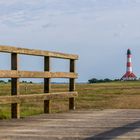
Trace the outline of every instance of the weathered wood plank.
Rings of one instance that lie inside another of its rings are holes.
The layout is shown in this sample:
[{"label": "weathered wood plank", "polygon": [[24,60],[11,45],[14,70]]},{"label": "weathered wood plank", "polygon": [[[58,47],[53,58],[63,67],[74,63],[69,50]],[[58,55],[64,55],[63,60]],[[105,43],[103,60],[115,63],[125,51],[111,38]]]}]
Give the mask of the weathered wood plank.
[{"label": "weathered wood plank", "polygon": [[[19,89],[19,79],[14,77],[15,78],[11,78],[11,93],[12,97],[14,95],[19,95],[20,94]],[[11,104],[11,117],[14,118],[20,118],[20,104],[16,103],[12,103],[14,104]],[[18,54],[12,53],[11,56],[11,70],[18,70]]]},{"label": "weathered wood plank", "polygon": [[[75,91],[75,78],[73,78],[71,77],[69,81],[69,89],[70,93],[71,91]],[[71,110],[75,110],[75,98],[73,97],[71,98],[69,98],[69,109]],[[75,71],[75,60],[70,59],[70,72],[71,72],[75,73],[76,69]]]},{"label": "weathered wood plank", "polygon": [[0,52],[10,53],[14,53],[23,54],[29,55],[44,56],[49,56],[55,58],[72,59],[78,59],[78,55],[68,54],[56,52],[46,51],[32,49],[20,48],[9,46],[0,45]]},{"label": "weathered wood plank", "polygon": [[[51,89],[51,79],[49,78],[44,78],[44,93],[49,93]],[[44,58],[44,70],[45,72],[49,72],[50,70],[50,57],[46,56]],[[51,101],[49,100],[45,100],[44,103],[44,113],[50,113],[51,111],[51,106],[50,108]]]},{"label": "weathered wood plank", "polygon": [[76,97],[78,96],[77,92],[63,92],[59,93],[55,93],[39,94],[35,94],[25,95],[21,95],[5,96],[0,96],[0,104],[4,104],[17,103],[22,103],[31,101],[34,102],[42,101],[46,100],[57,99],[63,99],[67,98]]},{"label": "weathered wood plank", "polygon": [[70,72],[72,73],[62,72],[38,72],[28,71],[24,71],[8,70],[0,70],[0,78],[77,78],[78,74],[74,73]]}]

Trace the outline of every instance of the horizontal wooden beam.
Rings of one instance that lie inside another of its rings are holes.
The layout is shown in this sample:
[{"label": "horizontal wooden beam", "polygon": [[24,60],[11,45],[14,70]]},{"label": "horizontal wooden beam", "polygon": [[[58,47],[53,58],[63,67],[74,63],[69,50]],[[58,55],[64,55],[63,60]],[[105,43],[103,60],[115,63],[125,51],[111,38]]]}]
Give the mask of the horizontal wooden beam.
[{"label": "horizontal wooden beam", "polygon": [[43,56],[49,56],[55,58],[70,59],[76,59],[74,60],[78,59],[78,55],[68,54],[56,52],[46,51],[32,49],[20,48],[10,46],[6,46],[0,45],[0,52],[11,53],[23,54],[28,55]]},{"label": "horizontal wooden beam", "polygon": [[77,78],[78,74],[74,73],[62,72],[38,72],[28,71],[24,71],[8,70],[0,70],[0,78]]},{"label": "horizontal wooden beam", "polygon": [[6,96],[0,96],[0,104],[5,104],[18,103],[22,103],[31,101],[34,102],[42,101],[46,100],[57,99],[63,99],[67,98],[76,97],[78,96],[78,93],[76,92],[63,92],[61,93],[54,93],[38,94],[22,95]]}]

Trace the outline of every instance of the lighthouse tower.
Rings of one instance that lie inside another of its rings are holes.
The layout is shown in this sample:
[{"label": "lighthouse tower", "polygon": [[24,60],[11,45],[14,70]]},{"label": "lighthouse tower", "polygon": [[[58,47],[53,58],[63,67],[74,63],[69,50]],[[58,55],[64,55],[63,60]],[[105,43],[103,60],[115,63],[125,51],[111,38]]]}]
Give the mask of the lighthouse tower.
[{"label": "lighthouse tower", "polygon": [[136,80],[137,78],[133,72],[132,67],[132,56],[131,51],[129,48],[127,51],[127,61],[126,72],[121,79],[122,80]]}]

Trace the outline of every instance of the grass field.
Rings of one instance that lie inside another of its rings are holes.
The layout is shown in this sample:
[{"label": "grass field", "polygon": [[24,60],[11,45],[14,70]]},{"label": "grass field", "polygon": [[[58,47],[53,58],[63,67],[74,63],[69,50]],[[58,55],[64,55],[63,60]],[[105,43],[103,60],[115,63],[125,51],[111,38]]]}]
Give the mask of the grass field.
[{"label": "grass field", "polygon": [[[79,93],[79,97],[76,100],[76,107],[78,110],[97,109],[140,109],[140,84],[139,80],[134,82],[114,82],[110,83],[90,84],[78,84],[77,83],[76,88]],[[35,103],[25,103],[21,105],[21,116],[24,117],[29,115],[33,115],[43,113],[43,104],[42,102],[39,102]],[[20,84],[21,92],[21,94],[29,94],[42,93],[43,91],[43,85],[39,84]],[[68,111],[68,100],[55,100],[51,102],[52,106],[52,113],[57,112],[61,112]],[[10,105],[0,105],[0,119],[3,119],[10,118]],[[10,95],[10,84],[0,84],[0,96],[5,95]],[[52,85],[52,92],[56,92],[67,91],[68,89],[68,85]]]}]

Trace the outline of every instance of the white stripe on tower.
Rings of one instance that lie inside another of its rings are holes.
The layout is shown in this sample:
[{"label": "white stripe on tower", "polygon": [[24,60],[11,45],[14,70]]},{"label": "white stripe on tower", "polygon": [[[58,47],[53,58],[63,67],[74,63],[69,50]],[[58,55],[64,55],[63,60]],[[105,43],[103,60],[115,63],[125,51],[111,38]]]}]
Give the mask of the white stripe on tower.
[{"label": "white stripe on tower", "polygon": [[127,67],[127,72],[132,73],[133,72],[132,67]]},{"label": "white stripe on tower", "polygon": [[133,63],[132,62],[132,58],[130,57],[131,58],[127,58],[127,62]]}]

